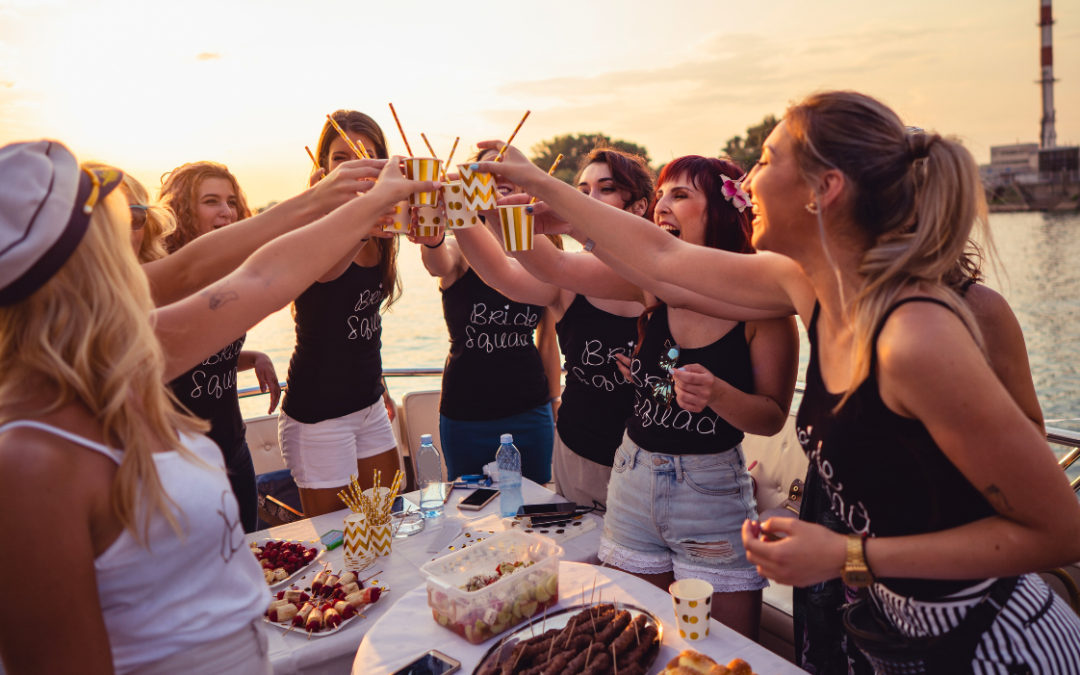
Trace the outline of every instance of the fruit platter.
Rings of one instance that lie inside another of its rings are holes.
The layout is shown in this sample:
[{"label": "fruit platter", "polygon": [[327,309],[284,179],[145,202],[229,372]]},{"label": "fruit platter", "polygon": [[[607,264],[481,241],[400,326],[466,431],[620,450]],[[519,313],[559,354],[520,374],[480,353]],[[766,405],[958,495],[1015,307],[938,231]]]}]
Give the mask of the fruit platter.
[{"label": "fruit platter", "polygon": [[295,540],[263,539],[250,543],[250,549],[262,567],[265,580],[270,587],[278,587],[289,583],[323,555],[325,549],[321,544],[314,542],[305,543]]},{"label": "fruit platter", "polygon": [[545,538],[516,531],[507,531],[426,564],[421,570],[427,578],[428,603],[435,621],[473,644],[480,644],[518,624],[547,612],[559,600],[558,565],[564,550]]},{"label": "fruit platter", "polygon": [[355,573],[348,571],[338,575],[328,570],[324,570],[316,575],[310,586],[302,589],[295,585],[277,593],[265,612],[264,621],[290,631],[306,632],[310,636],[323,636],[335,633],[354,619],[366,618],[362,610],[377,601],[390,590],[376,584],[363,588],[368,579],[360,580]]}]

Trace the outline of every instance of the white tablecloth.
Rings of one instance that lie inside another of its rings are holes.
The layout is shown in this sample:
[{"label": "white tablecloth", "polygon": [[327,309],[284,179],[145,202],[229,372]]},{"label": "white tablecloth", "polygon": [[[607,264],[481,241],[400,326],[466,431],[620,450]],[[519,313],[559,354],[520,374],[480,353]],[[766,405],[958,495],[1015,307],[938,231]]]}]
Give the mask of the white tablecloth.
[{"label": "white tablecloth", "polygon": [[[347,673],[352,665],[358,648],[366,633],[397,603],[418,587],[422,593],[424,580],[418,569],[435,557],[426,551],[444,524],[457,525],[464,515],[471,519],[481,516],[497,516],[498,498],[481,511],[459,511],[455,505],[473,491],[457,489],[452,492],[446,506],[444,516],[437,521],[429,521],[424,532],[408,538],[394,540],[392,554],[376,561],[376,565],[362,576],[382,570],[376,578],[382,585],[389,587],[390,592],[363,613],[369,618],[353,620],[339,632],[324,637],[308,636],[294,631],[285,635],[284,629],[268,624],[263,625],[269,640],[271,661],[276,675]],[[350,512],[342,511],[247,535],[247,542],[268,537],[284,539],[315,540],[330,530],[343,530],[343,518]],[[565,550],[564,559],[584,563],[598,563],[596,556],[602,531],[602,518],[590,515],[586,517],[596,521],[597,527],[563,544]],[[527,479],[523,479],[523,502],[536,504],[563,501],[558,495]],[[335,570],[343,569],[343,551],[340,547],[323,555],[323,559]],[[415,645],[406,634],[400,638],[407,645]],[[419,493],[405,496],[418,504]],[[434,625],[427,612],[425,621]]]},{"label": "white tablecloth", "polygon": [[[564,561],[560,565],[558,610],[581,603],[581,589],[590,595],[595,578],[597,595],[606,601],[616,600],[648,609],[661,619],[663,626],[663,646],[651,673],[659,672],[667,662],[684,649],[695,649],[724,664],[735,658],[743,658],[760,675],[806,675],[801,669],[712,619],[710,635],[701,641],[691,642],[680,637],[675,622],[671,595],[650,583],[615,569]],[[493,639],[479,645],[472,645],[434,620],[428,607],[425,587],[421,585],[404,595],[369,628],[357,653],[352,671],[353,675],[389,675],[431,648],[461,661],[463,675],[471,673],[482,657],[497,641]]]}]

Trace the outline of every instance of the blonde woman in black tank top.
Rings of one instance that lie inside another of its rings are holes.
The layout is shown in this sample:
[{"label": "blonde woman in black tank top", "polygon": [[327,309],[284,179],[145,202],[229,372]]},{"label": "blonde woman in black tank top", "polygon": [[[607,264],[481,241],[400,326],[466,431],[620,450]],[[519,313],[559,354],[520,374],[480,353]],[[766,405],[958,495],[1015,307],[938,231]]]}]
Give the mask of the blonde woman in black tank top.
[{"label": "blonde woman in black tank top", "polygon": [[987,361],[977,323],[955,292],[944,281],[963,252],[976,224],[987,237],[985,200],[975,161],[959,143],[931,134],[908,132],[892,109],[856,92],[823,92],[793,106],[766,141],[762,159],[747,181],[753,205],[755,245],[773,253],[742,257],[666,240],[629,219],[604,213],[511,153],[504,164],[481,163],[477,170],[505,173],[641,273],[777,316],[797,314],[806,322],[813,348],[799,420],[800,442],[828,484],[831,506],[850,536],[786,517],[744,524],[743,536],[749,556],[764,576],[801,587],[843,576],[852,583],[869,583],[874,602],[892,629],[908,640],[927,634],[963,634],[968,613],[979,618],[974,646],[951,656],[964,658],[963,670],[984,673],[1019,665],[1034,673],[1080,673],[1080,619],[1033,573],[1080,560],[1080,506],[1046,441],[1002,385]]}]

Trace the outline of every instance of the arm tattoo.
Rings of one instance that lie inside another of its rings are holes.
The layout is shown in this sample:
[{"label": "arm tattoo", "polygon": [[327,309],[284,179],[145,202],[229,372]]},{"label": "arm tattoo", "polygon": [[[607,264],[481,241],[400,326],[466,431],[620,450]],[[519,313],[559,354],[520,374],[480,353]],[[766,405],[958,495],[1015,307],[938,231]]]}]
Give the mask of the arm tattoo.
[{"label": "arm tattoo", "polygon": [[1004,494],[996,485],[990,485],[983,493],[994,508],[1000,512],[1012,512],[1013,508]]},{"label": "arm tattoo", "polygon": [[230,301],[239,299],[238,293],[234,291],[226,291],[225,288],[229,282],[225,281],[215,289],[208,288],[199,295],[209,298],[209,308],[215,311]]}]

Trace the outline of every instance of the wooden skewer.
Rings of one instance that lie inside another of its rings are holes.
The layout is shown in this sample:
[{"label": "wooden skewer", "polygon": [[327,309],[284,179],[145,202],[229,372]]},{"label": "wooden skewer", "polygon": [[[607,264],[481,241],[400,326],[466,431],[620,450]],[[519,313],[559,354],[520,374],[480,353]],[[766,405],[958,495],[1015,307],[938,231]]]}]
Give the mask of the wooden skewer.
[{"label": "wooden skewer", "polygon": [[[563,158],[563,154],[559,153],[553,163],[548,172],[549,176],[553,175],[554,172]],[[529,204],[533,204],[538,201],[538,197],[534,197],[530,200]]]},{"label": "wooden skewer", "polygon": [[392,103],[390,103],[389,106],[390,108],[402,138],[410,157],[414,155],[412,152],[397,114]]},{"label": "wooden skewer", "polygon": [[635,628],[635,632],[637,640],[637,644],[640,645],[640,634],[638,626],[638,623],[634,620],[633,624]]},{"label": "wooden skewer", "polygon": [[613,643],[611,647],[612,653],[612,660],[614,671],[614,675],[618,675],[617,666],[617,656],[615,646]]},{"label": "wooden skewer", "polygon": [[361,583],[367,582],[367,581],[376,577],[377,576],[382,573],[382,570],[380,570],[375,573],[369,577],[363,580],[361,580]]},{"label": "wooden skewer", "polygon": [[545,604],[543,616],[542,629],[542,636],[546,631],[546,617],[547,605]]},{"label": "wooden skewer", "polygon": [[506,143],[499,151],[496,157],[493,161],[497,162],[501,161],[502,157],[506,150],[510,145],[512,143],[518,132],[532,111],[526,111],[526,112]]},{"label": "wooden skewer", "polygon": [[518,653],[518,655],[513,664],[509,672],[512,674],[521,658],[524,652],[524,647]]},{"label": "wooden skewer", "polygon": [[315,170],[317,170],[321,167],[308,146],[305,146],[305,149],[310,158],[313,163]]},{"label": "wooden skewer", "polygon": [[592,589],[590,595],[590,605],[594,603],[593,602],[595,596],[596,580],[597,582],[596,576],[594,573],[594,581],[592,585]]},{"label": "wooden skewer", "polygon": [[583,666],[583,671],[588,665],[589,659],[591,655],[591,651],[593,644],[594,643],[590,643],[586,654],[586,658],[585,662]]}]

